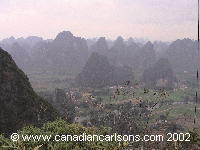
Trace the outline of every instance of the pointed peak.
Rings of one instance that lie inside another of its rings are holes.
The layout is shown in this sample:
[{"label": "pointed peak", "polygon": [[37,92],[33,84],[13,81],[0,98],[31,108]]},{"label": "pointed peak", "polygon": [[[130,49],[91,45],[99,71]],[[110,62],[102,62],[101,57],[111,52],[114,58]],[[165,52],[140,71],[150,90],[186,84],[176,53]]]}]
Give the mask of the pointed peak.
[{"label": "pointed peak", "polygon": [[56,37],[57,40],[62,40],[69,39],[73,38],[73,34],[69,31],[62,31],[64,32],[60,32]]},{"label": "pointed peak", "polygon": [[11,37],[7,39],[11,40],[15,40],[15,37],[11,36]]},{"label": "pointed peak", "polygon": [[153,49],[153,45],[149,40],[144,46],[144,48],[151,49]]},{"label": "pointed peak", "polygon": [[145,45],[153,45],[152,42],[148,41]]},{"label": "pointed peak", "polygon": [[118,43],[118,41],[123,42],[124,40],[122,36],[118,36],[116,40]]},{"label": "pointed peak", "polygon": [[100,41],[106,41],[106,38],[105,37],[101,37],[97,40]]},{"label": "pointed peak", "polygon": [[137,45],[132,37],[130,37],[126,42],[128,46],[137,46]]},{"label": "pointed peak", "polygon": [[114,43],[114,47],[115,45],[116,47],[124,45],[124,39],[120,36],[118,36]]},{"label": "pointed peak", "polygon": [[130,42],[134,42],[134,39],[131,37],[129,37],[127,41]]},{"label": "pointed peak", "polygon": [[106,38],[104,37],[100,37],[97,41],[96,43],[99,44],[108,44],[106,42]]}]

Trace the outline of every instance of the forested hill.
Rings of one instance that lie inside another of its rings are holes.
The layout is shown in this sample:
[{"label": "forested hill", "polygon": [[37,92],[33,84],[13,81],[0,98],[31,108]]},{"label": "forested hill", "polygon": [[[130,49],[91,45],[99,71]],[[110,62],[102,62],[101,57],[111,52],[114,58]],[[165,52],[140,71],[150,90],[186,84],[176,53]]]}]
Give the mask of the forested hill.
[{"label": "forested hill", "polygon": [[35,93],[32,88],[27,77],[17,66],[10,55],[5,51],[1,48],[0,49],[0,105],[0,133],[5,133],[5,134],[14,132],[15,131],[25,125],[31,124],[38,125],[42,124],[46,121],[54,120],[55,119],[57,115],[56,111],[54,111],[53,107]]}]

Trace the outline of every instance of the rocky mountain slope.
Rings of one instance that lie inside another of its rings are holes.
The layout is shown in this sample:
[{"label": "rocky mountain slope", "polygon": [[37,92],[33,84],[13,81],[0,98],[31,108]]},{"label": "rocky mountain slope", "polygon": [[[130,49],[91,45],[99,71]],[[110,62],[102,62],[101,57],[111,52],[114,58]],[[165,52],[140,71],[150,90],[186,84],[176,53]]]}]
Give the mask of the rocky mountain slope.
[{"label": "rocky mountain slope", "polygon": [[47,121],[54,120],[57,116],[57,114],[53,107],[44,100],[37,95],[33,90],[26,75],[19,69],[8,52],[4,51],[1,47],[0,49],[0,105],[0,134],[3,133],[7,134],[11,133],[24,126],[30,124],[39,125]]}]

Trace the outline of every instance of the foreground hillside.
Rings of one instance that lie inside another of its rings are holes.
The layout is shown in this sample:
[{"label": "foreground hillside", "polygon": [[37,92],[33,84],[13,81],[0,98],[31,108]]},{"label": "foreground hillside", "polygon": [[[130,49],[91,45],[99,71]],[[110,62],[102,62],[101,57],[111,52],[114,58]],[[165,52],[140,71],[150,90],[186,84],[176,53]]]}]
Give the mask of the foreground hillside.
[{"label": "foreground hillside", "polygon": [[53,120],[56,118],[56,113],[50,104],[49,104],[35,93],[32,88],[27,77],[26,76],[17,66],[10,55],[2,49],[0,47],[0,104],[1,102],[0,109],[0,133],[11,133],[24,126],[25,125],[30,124],[39,125],[46,121]]}]

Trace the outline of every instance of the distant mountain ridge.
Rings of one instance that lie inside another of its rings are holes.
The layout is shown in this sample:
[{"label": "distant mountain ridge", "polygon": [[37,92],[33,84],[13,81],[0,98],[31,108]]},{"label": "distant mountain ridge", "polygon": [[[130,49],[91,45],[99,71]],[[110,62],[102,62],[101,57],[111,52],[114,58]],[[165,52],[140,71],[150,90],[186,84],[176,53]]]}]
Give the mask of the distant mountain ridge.
[{"label": "distant mountain ridge", "polygon": [[[86,39],[79,37],[74,36],[70,31],[63,31],[58,34],[55,39],[51,40],[44,40],[39,37],[32,36],[25,39],[21,38],[17,39],[11,37],[0,42],[0,46],[1,46],[9,52],[10,52],[14,59],[21,69],[27,72],[33,71],[50,72],[62,74],[69,74],[73,76],[77,75],[81,72],[89,57],[93,52],[96,52],[107,57],[110,64],[116,66],[127,66],[133,69],[137,76],[141,76],[144,70],[156,63],[155,62],[161,58],[167,58],[170,62],[176,74],[177,73],[190,72],[195,70],[195,64],[198,63],[197,53],[197,43],[189,39],[177,40],[173,42],[167,42],[155,41],[154,43],[148,42],[144,40],[140,43],[134,38],[129,38],[128,40],[124,40],[120,35],[116,40],[112,41],[103,37],[92,39]],[[15,44],[18,43],[18,46]],[[23,49],[24,51],[22,55]]]}]

